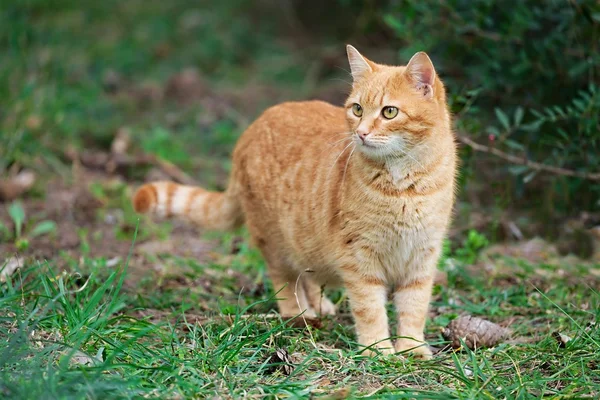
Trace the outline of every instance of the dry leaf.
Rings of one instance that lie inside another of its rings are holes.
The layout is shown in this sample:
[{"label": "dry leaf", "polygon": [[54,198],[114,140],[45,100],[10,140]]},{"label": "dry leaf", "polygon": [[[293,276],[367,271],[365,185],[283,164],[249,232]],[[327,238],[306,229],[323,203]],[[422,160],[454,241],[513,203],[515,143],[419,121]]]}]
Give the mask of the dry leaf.
[{"label": "dry leaf", "polygon": [[285,349],[279,348],[270,356],[269,360],[269,364],[276,364],[269,368],[268,373],[273,373],[279,371],[286,375],[290,375],[293,371],[294,367],[290,358],[289,353]]},{"label": "dry leaf", "polygon": [[23,265],[23,261],[16,256],[4,261],[4,262],[0,263],[0,282],[4,282],[8,276],[10,276]]},{"label": "dry leaf", "polygon": [[187,68],[171,77],[166,84],[165,93],[167,97],[176,99],[179,103],[188,104],[205,96],[208,90],[206,84],[197,70],[193,68]]},{"label": "dry leaf", "polygon": [[567,346],[568,342],[572,340],[569,336],[563,334],[557,331],[556,331],[552,333],[553,338],[556,340],[559,345],[559,347],[563,348]]},{"label": "dry leaf", "polygon": [[0,200],[11,200],[15,199],[28,190],[34,185],[36,177],[34,173],[30,171],[25,170],[20,172],[14,176],[4,179],[0,180]]},{"label": "dry leaf", "polygon": [[123,127],[118,129],[116,134],[111,145],[111,154],[123,154],[127,153],[127,151],[131,142],[131,135],[129,129]]},{"label": "dry leaf", "polygon": [[85,366],[94,366],[99,364],[103,362],[102,351],[99,352],[96,357],[93,357],[80,351],[76,351],[69,360],[69,364],[72,366],[76,366],[80,365]]},{"label": "dry leaf", "polygon": [[350,398],[350,397],[352,393],[351,389],[346,387],[335,391],[329,395],[325,397],[323,397],[323,399],[330,400],[341,400],[345,399]]}]

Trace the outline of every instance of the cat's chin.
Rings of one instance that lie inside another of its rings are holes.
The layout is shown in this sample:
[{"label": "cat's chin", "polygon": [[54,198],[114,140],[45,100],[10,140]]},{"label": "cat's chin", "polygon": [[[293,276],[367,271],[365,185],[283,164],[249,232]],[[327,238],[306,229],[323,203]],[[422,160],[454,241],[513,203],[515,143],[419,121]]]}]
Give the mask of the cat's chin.
[{"label": "cat's chin", "polygon": [[364,144],[359,144],[357,150],[364,156],[370,159],[374,160],[383,161],[394,155],[392,151],[390,151],[389,146],[382,145]]}]

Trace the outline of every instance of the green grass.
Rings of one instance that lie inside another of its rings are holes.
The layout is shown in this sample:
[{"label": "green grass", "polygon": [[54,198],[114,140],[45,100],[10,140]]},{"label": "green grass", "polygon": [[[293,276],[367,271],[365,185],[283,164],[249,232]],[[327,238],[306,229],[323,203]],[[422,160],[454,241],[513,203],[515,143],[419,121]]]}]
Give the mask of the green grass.
[{"label": "green grass", "polygon": [[[22,251],[23,267],[0,284],[0,398],[31,399],[61,398],[265,398],[347,397],[448,399],[453,398],[597,398],[600,394],[599,281],[589,271],[600,267],[560,258],[541,264],[506,257],[480,258],[489,241],[472,231],[460,245],[448,246],[441,267],[448,272],[448,285],[436,286],[426,333],[430,343],[440,348],[445,344],[439,330],[457,315],[468,313],[508,325],[513,333],[510,340],[490,349],[441,353],[428,362],[396,357],[368,358],[360,354],[343,290],[331,291],[331,296],[339,305],[340,315],[322,321],[322,328],[300,328],[276,315],[276,294],[268,281],[262,256],[248,246],[247,233],[205,234],[190,247],[210,244],[200,259],[181,255],[185,241],[196,234],[174,223],[139,222],[130,205],[131,187],[145,176],[146,170],[129,171],[116,182],[105,175],[90,175],[79,181],[62,154],[65,148],[107,150],[117,129],[127,126],[134,137],[132,152],[145,151],[172,161],[207,187],[223,186],[229,166],[228,155],[240,131],[266,106],[279,100],[311,97],[316,89],[327,89],[342,72],[318,75],[323,66],[309,57],[312,49],[302,51],[275,33],[275,23],[253,24],[253,6],[246,2],[166,2],[133,0],[96,2],[17,0],[3,2],[0,20],[0,176],[12,168],[28,167],[38,173],[38,183],[24,200],[23,236],[28,238],[27,249],[5,246],[7,254]],[[154,101],[141,88],[164,88],[171,77],[188,67],[197,68],[206,81],[207,99],[183,104],[167,97]],[[46,209],[62,192],[55,182],[58,176],[68,194],[84,188],[103,204],[80,219],[77,208],[51,213]],[[18,241],[8,213],[0,209],[0,246]],[[155,251],[142,255],[138,250],[147,243],[173,241],[176,252]],[[288,376],[272,356],[280,349],[288,351],[293,370]],[[51,233],[32,237],[36,224],[51,219],[57,224]],[[117,94],[107,90],[107,76],[114,73],[122,78]],[[103,246],[112,240],[124,249],[136,242],[130,259],[125,251]],[[74,248],[59,245],[67,233],[79,239]],[[59,251],[49,258],[34,256],[49,245]],[[562,348],[553,335],[556,331],[573,338]],[[323,39],[317,47],[326,50],[329,44]],[[231,252],[233,241],[239,249]]]},{"label": "green grass", "polygon": [[[214,288],[210,296],[192,285],[155,284],[154,289],[124,288],[127,261],[109,269],[103,260],[87,260],[73,272],[57,272],[52,262],[32,264],[2,284],[0,335],[5,338],[0,345],[0,391],[8,398],[202,398],[211,396],[292,398],[337,393],[353,397],[370,396],[380,398],[537,398],[597,397],[600,393],[599,359],[600,331],[598,325],[600,294],[586,284],[577,269],[535,287],[535,269],[552,271],[555,267],[531,266],[507,258],[521,283],[508,285],[501,276],[491,280],[483,274],[474,276],[459,267],[450,271],[448,285],[437,287],[432,309],[439,315],[428,322],[427,333],[431,344],[444,345],[438,330],[451,318],[464,312],[501,322],[512,321],[513,340],[485,350],[439,353],[431,362],[394,357],[367,358],[359,354],[345,304],[341,304],[341,316],[324,321],[324,328],[299,329],[271,312],[275,295],[270,287],[260,294],[235,286],[229,271],[260,277],[264,268],[254,250],[244,249],[226,265],[196,265],[194,260],[179,260],[190,268],[186,276],[192,279],[206,278]],[[278,348],[288,350],[294,368],[289,377],[271,358]],[[552,335],[557,331],[572,338],[563,349]],[[460,259],[450,257],[445,265],[462,266]]]},{"label": "green grass", "polygon": [[[0,49],[4,55],[0,68],[0,137],[4,143],[0,150],[0,174],[14,161],[26,166],[44,166],[64,175],[68,172],[59,162],[62,146],[108,148],[116,130],[124,126],[131,129],[138,149],[157,154],[187,169],[195,167],[191,155],[222,158],[228,154],[239,133],[253,116],[277,100],[268,94],[261,94],[260,88],[277,85],[278,93],[289,92],[288,99],[304,95],[302,81],[309,63],[293,67],[294,53],[282,41],[273,41],[271,24],[252,24],[247,16],[253,6],[242,1],[216,2],[200,1],[192,8],[187,1],[108,1],[100,3],[65,0],[6,0],[0,13]],[[205,75],[201,95],[210,100],[183,105],[171,98],[156,100],[151,93],[161,93],[170,77],[187,68],[193,68]],[[249,115],[243,115],[233,106],[241,99]],[[248,82],[260,89],[247,89]],[[249,82],[248,71],[256,71]],[[118,76],[116,84],[107,76]]]}]

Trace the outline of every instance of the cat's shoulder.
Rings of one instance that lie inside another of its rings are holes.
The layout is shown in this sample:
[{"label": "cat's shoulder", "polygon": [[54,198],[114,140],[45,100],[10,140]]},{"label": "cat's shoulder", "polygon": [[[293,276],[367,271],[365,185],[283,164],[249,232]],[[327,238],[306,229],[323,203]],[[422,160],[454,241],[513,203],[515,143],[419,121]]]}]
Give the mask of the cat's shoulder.
[{"label": "cat's shoulder", "polygon": [[308,101],[291,101],[285,102],[272,106],[265,110],[262,116],[264,118],[287,118],[296,116],[296,117],[305,115],[309,116],[336,117],[343,117],[344,113],[344,109],[324,101],[318,100],[310,100]]}]

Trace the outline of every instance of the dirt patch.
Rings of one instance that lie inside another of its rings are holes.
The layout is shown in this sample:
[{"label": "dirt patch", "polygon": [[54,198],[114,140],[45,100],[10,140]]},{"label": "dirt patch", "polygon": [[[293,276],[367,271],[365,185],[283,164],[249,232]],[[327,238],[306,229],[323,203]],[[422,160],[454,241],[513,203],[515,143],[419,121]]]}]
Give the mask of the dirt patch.
[{"label": "dirt patch", "polygon": [[[573,285],[590,285],[594,287],[600,287],[600,270],[596,267],[600,253],[595,253],[591,259],[583,259],[573,255],[561,255],[557,245],[539,238],[535,238],[513,243],[503,243],[490,246],[481,253],[478,262],[466,268],[472,276],[484,276],[494,281],[496,285],[504,286],[527,285],[541,289],[551,286],[558,280]],[[595,245],[600,251],[600,242]]]},{"label": "dirt patch", "polygon": [[[23,236],[27,237],[32,225],[40,220],[50,220],[56,222],[56,230],[50,234],[30,238],[27,248],[19,247],[14,237],[9,237],[0,243],[1,262],[17,254],[25,263],[37,260],[55,260],[59,267],[65,267],[69,260],[81,260],[85,258],[104,258],[116,262],[125,260],[131,250],[135,225],[119,204],[127,201],[133,187],[120,179],[100,173],[85,170],[80,176],[80,181],[86,184],[67,184],[64,180],[57,178],[48,180],[45,185],[44,198],[26,197],[20,200],[26,215]],[[161,274],[164,269],[156,259],[163,255],[194,259],[202,263],[212,258],[211,253],[218,243],[201,239],[197,228],[182,222],[174,221],[168,234],[160,231],[145,233],[146,225],[141,224],[137,242],[134,247],[130,264],[128,282],[133,284],[152,273]],[[116,185],[120,187],[119,199],[113,199],[101,194],[93,194],[89,187],[108,187]],[[14,232],[15,226],[8,212],[8,204],[4,202],[0,208],[0,222],[7,227],[9,232]],[[162,240],[157,236],[163,236]]]}]

